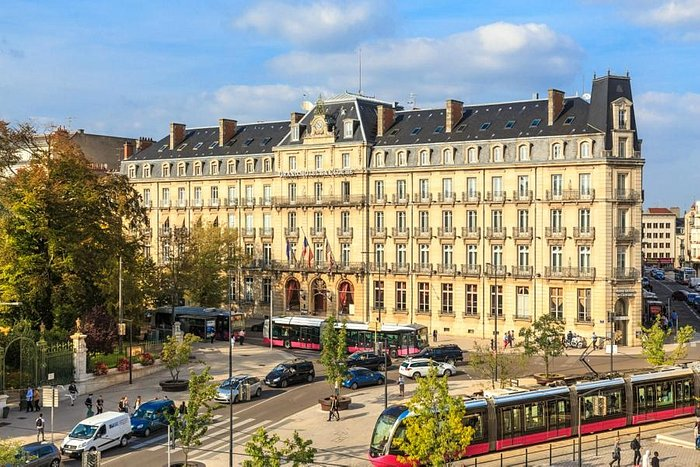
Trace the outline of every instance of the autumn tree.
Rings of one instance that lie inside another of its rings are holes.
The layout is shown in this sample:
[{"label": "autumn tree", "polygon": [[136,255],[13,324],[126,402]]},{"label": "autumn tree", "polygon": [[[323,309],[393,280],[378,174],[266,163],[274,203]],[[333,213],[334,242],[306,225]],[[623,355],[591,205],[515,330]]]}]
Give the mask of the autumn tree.
[{"label": "autumn tree", "polygon": [[449,395],[447,377],[437,377],[437,368],[431,367],[427,377],[418,379],[415,393],[408,403],[410,414],[405,420],[405,435],[394,439],[394,445],[405,454],[399,457],[399,461],[411,465],[445,466],[449,462],[462,458],[474,434],[473,428],[462,423],[466,413],[466,408],[462,399]]},{"label": "autumn tree", "polygon": [[292,438],[285,439],[280,446],[280,437],[276,434],[271,435],[262,427],[257,430],[253,436],[245,445],[245,452],[250,458],[243,461],[243,467],[280,467],[283,463],[290,463],[294,467],[305,465],[313,464],[317,449],[312,446],[312,441],[301,438],[297,431],[293,432]]},{"label": "autumn tree", "polygon": [[551,314],[543,314],[528,328],[521,328],[519,334],[523,339],[521,345],[526,356],[538,355],[542,358],[545,365],[545,377],[549,377],[549,371],[551,359],[563,354],[565,349],[562,339],[564,332],[564,327],[561,321]]},{"label": "autumn tree", "polygon": [[688,353],[688,344],[695,334],[693,327],[689,325],[679,328],[675,336],[675,346],[671,351],[667,352],[664,347],[666,342],[673,332],[671,328],[664,330],[658,317],[649,328],[642,327],[643,334],[642,343],[642,352],[648,363],[655,366],[674,365],[680,360],[686,357]]},{"label": "autumn tree", "polygon": [[0,465],[17,465],[18,459],[22,452],[22,443],[18,441],[6,439],[0,439]]},{"label": "autumn tree", "polygon": [[490,347],[475,343],[473,352],[469,353],[468,365],[474,369],[480,377],[487,379],[491,378],[493,387],[495,387],[495,381],[492,377],[497,373],[502,387],[506,385],[511,380],[521,374],[526,365],[528,359],[521,351],[506,352],[502,352],[497,355]]}]

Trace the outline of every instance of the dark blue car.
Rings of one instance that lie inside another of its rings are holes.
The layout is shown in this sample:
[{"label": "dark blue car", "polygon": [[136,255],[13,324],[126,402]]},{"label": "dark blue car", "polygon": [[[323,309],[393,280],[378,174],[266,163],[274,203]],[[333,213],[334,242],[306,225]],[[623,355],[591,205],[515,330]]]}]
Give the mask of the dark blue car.
[{"label": "dark blue car", "polygon": [[172,400],[164,399],[166,400],[154,400],[141,404],[137,410],[131,415],[131,425],[132,433],[136,435],[147,437],[153,432],[161,429],[165,429],[168,425],[167,414],[175,412],[175,406]]},{"label": "dark blue car", "polygon": [[348,370],[345,380],[341,384],[347,388],[357,389],[358,387],[384,384],[384,376],[382,373],[374,371],[361,367],[353,367]]}]

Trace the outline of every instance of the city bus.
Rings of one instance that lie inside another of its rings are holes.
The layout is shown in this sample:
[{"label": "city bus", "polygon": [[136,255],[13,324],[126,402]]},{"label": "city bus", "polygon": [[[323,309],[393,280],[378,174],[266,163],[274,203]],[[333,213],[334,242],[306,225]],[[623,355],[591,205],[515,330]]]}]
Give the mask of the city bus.
[{"label": "city bus", "polygon": [[[229,340],[229,314],[232,318],[232,330],[234,335],[245,328],[245,314],[236,312],[230,314],[227,309],[180,306],[175,308],[175,320],[180,322],[181,330],[185,333],[190,333],[204,339]],[[172,327],[172,307],[162,307],[147,313],[147,316],[150,320],[150,332],[157,334],[161,338],[170,334]]]},{"label": "city bus", "polygon": [[[390,324],[384,323],[375,331],[373,326],[363,322],[346,322],[348,352],[367,351],[375,348],[375,342],[387,348],[391,357],[405,356],[416,353],[428,345],[428,331],[426,326],[415,324]],[[289,349],[296,348],[320,350],[321,346],[320,339],[322,328],[325,324],[325,320],[321,318],[301,316],[272,317],[272,344]],[[269,319],[266,319],[263,326],[263,342],[270,345],[270,329]],[[335,326],[340,327],[344,324],[337,322]]]},{"label": "city bus", "polygon": [[675,278],[676,282],[684,285],[688,285],[691,279],[696,277],[696,273],[694,269],[687,267],[682,268],[674,270],[675,273]]}]

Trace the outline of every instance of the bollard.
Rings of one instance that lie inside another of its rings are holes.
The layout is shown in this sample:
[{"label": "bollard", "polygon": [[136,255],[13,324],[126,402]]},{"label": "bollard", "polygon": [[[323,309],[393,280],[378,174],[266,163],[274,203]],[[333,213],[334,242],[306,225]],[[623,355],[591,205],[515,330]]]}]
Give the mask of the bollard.
[{"label": "bollard", "polygon": [[500,458],[500,467],[503,467],[503,454],[501,451]]},{"label": "bollard", "polygon": [[474,460],[474,467],[477,467],[478,465],[478,460],[476,457]]},{"label": "bollard", "polygon": [[598,456],[598,436],[596,433],[595,440],[595,454],[597,458]]},{"label": "bollard", "polygon": [[552,463],[552,444],[550,444],[549,447],[549,464],[551,467]]},{"label": "bollard", "polygon": [[526,447],[525,452],[525,467],[529,466],[528,465],[528,450]]},{"label": "bollard", "polygon": [[572,445],[573,461],[576,461],[576,440],[572,440]]}]

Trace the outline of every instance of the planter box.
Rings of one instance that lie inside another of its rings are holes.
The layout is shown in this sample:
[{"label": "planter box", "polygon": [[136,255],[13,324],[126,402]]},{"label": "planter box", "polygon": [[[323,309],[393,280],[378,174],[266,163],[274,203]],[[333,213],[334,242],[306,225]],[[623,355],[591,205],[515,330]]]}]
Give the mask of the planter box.
[{"label": "planter box", "polygon": [[168,380],[166,381],[160,381],[159,384],[161,388],[164,392],[182,392],[188,390],[189,384],[189,380],[180,380],[176,381]]},{"label": "planter box", "polygon": [[[339,396],[338,401],[338,407],[339,411],[341,410],[345,410],[349,409],[349,405],[351,404],[351,398],[347,396]],[[327,413],[330,409],[330,396],[329,396],[318,401],[321,406],[321,409]]]}]

